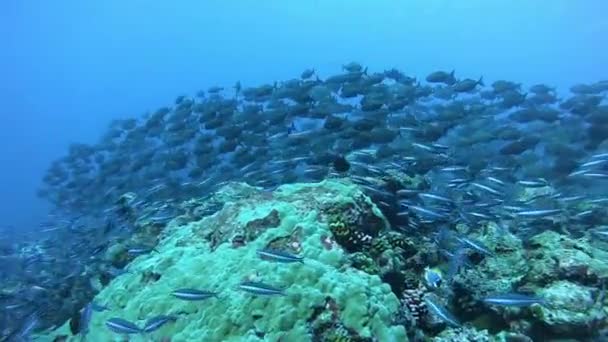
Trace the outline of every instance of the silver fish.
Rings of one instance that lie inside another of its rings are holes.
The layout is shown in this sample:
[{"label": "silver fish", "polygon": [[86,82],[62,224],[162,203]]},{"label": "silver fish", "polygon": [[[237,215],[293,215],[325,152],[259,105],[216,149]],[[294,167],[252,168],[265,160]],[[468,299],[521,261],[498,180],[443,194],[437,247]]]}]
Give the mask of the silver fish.
[{"label": "silver fish", "polygon": [[116,333],[123,334],[135,334],[143,332],[137,325],[121,318],[112,318],[107,320],[105,324],[109,329]]},{"label": "silver fish", "polygon": [[443,321],[449,325],[457,327],[461,325],[457,318],[444,307],[433,300],[429,298],[425,298],[425,303],[430,312],[431,312],[437,316]]},{"label": "silver fish", "polygon": [[247,281],[240,283],[238,287],[243,291],[257,295],[263,295],[276,296],[274,295],[284,296],[285,294],[283,289],[278,288],[259,282]]},{"label": "silver fish", "polygon": [[303,263],[303,257],[301,257],[285,251],[276,250],[272,249],[262,249],[255,251],[262,259],[270,261],[274,261],[282,263],[292,263],[296,262]]},{"label": "silver fish", "polygon": [[217,293],[209,291],[187,288],[183,289],[179,289],[172,292],[173,296],[180,299],[190,301],[196,301],[208,299],[213,297],[217,297]]},{"label": "silver fish", "polygon": [[471,185],[479,189],[489,193],[493,195],[500,196],[502,196],[502,192],[499,191],[493,188],[479,183],[473,182],[472,181]]},{"label": "silver fish", "polygon": [[563,211],[560,209],[546,209],[544,210],[537,210],[519,211],[514,213],[514,215],[523,218],[538,218],[552,216],[560,213]]},{"label": "silver fish", "polygon": [[482,299],[483,302],[490,305],[509,306],[522,307],[529,306],[535,304],[544,304],[545,300],[541,298],[537,297],[520,294],[500,294],[486,297]]},{"label": "silver fish", "polygon": [[79,334],[84,337],[88,332],[91,319],[93,311],[93,304],[89,302],[82,310],[80,317],[79,330]]}]

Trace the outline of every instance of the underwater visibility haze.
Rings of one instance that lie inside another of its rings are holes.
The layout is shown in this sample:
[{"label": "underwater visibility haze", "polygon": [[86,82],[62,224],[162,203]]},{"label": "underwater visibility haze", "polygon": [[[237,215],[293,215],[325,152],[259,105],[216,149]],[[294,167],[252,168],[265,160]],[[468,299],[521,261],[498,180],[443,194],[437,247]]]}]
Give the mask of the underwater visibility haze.
[{"label": "underwater visibility haze", "polygon": [[608,300],[604,294],[608,272],[608,97],[607,3],[603,1],[176,1],[8,1],[0,5],[2,104],[0,195],[0,341],[608,341]]}]

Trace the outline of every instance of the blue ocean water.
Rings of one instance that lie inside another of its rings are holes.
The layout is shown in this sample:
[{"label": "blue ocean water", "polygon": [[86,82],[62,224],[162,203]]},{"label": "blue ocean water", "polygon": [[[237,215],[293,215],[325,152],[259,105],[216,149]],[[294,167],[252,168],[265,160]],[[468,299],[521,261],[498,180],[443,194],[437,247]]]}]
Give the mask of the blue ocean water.
[{"label": "blue ocean water", "polygon": [[170,102],[178,94],[190,94],[212,85],[231,85],[240,80],[245,86],[292,78],[305,68],[315,68],[320,75],[331,75],[348,61],[357,61],[377,71],[395,67],[419,78],[437,69],[457,70],[458,74],[476,78],[483,75],[486,81],[506,79],[526,84],[545,83],[564,89],[576,83],[608,78],[608,50],[603,42],[608,35],[608,23],[605,19],[608,5],[605,1],[482,1],[404,1],[390,0],[368,1],[142,1],[7,1],[1,4],[0,70],[3,125],[0,129],[0,187],[2,224],[26,230],[44,217],[47,206],[33,195],[49,162],[63,154],[69,142],[94,142],[110,119],[136,116]]},{"label": "blue ocean water", "polygon": [[[19,340],[37,331],[59,339],[72,335],[109,336],[147,331],[190,318],[163,312],[109,318],[103,315],[128,314],[121,302],[98,304],[96,295],[126,272],[136,257],[163,257],[164,227],[176,217],[195,221],[221,211],[225,202],[211,195],[232,179],[259,186],[259,201],[270,201],[281,184],[337,179],[362,191],[375,206],[359,203],[358,209],[322,207],[328,219],[316,256],[307,255],[298,237],[269,242],[253,253],[266,262],[302,265],[336,247],[344,253],[344,264],[331,272],[355,269],[380,278],[399,304],[385,323],[415,339],[421,336],[452,340],[511,333],[536,339],[570,337],[599,341],[608,321],[605,301],[608,173],[608,48],[607,1],[416,1],[396,0],[274,1],[6,1],[0,5],[0,117],[0,280],[0,340]],[[306,317],[306,337],[325,342],[335,331],[351,337],[365,334],[340,320],[341,303],[328,292],[321,309],[331,320],[330,328],[315,329],[319,315]],[[243,253],[261,241],[247,227],[280,226],[281,218],[270,216],[249,222],[228,239],[219,230],[200,240],[209,246],[223,243]],[[290,298],[291,284],[275,285],[244,275],[239,291],[254,295]],[[175,289],[172,296],[190,301],[222,298],[219,292],[193,288]],[[155,271],[132,282],[168,281]],[[566,312],[564,321],[554,322],[554,312]],[[258,339],[274,331],[254,331]],[[393,253],[387,269],[386,251]]]}]

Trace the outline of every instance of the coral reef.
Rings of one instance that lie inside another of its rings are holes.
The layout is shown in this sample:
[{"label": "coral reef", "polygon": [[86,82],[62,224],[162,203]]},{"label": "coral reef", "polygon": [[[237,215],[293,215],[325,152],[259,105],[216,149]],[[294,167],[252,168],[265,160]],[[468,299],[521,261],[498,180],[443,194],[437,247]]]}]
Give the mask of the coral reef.
[{"label": "coral reef", "polygon": [[[102,280],[96,300],[112,308],[106,312],[95,313],[91,326],[90,337],[108,342],[121,339],[103,326],[106,319],[120,317],[141,325],[153,315],[177,315],[177,321],[151,334],[153,338],[170,338],[175,341],[203,340],[210,341],[403,341],[409,340],[456,341],[520,341],[547,340],[562,337],[584,340],[597,335],[607,324],[607,311],[602,288],[608,276],[608,252],[591,245],[587,237],[577,239],[549,229],[524,240],[510,233],[503,223],[486,221],[474,227],[466,224],[454,225],[455,233],[480,243],[488,252],[472,248],[465,251],[469,263],[447,281],[431,286],[424,281],[425,270],[436,269],[439,275],[448,270],[450,260],[441,256],[435,243],[423,236],[391,230],[391,226],[372,198],[361,192],[370,190],[339,179],[310,184],[284,185],[270,192],[239,183],[227,183],[215,194],[203,199],[191,199],[176,206],[182,214],[161,224],[151,219],[155,211],[133,219],[142,228],[129,240],[114,245],[106,251],[106,258],[119,268],[128,264],[128,272]],[[532,293],[543,301],[527,306],[490,305],[483,302],[484,297],[506,293]],[[169,293],[178,288],[195,288],[219,293],[217,298],[211,298],[201,303],[175,300]],[[237,289],[242,281],[264,282],[282,290],[286,296],[254,296]],[[304,257],[303,263],[282,264],[260,259],[255,253],[261,249],[280,250]],[[132,257],[127,252],[128,243],[152,243],[158,252]],[[75,340],[68,324],[41,339],[68,336],[68,340]],[[437,310],[446,310],[446,315],[454,316],[455,323],[449,324],[437,314]],[[438,305],[432,313],[427,298]]]},{"label": "coral reef", "polygon": [[[115,278],[94,300],[107,306],[112,310],[94,313],[88,337],[98,341],[118,341],[122,338],[103,326],[110,317],[120,317],[141,325],[147,318],[162,314],[178,315],[178,320],[152,333],[154,338],[169,336],[176,341],[318,341],[405,341],[405,327],[391,323],[399,308],[399,300],[379,277],[349,267],[345,247],[325,248],[321,236],[331,236],[330,223],[338,220],[347,224],[351,232],[365,227],[364,233],[376,236],[387,226],[378,210],[355,186],[336,181],[325,181],[318,184],[284,185],[270,194],[255,190],[233,201],[226,201],[222,209],[213,215],[179,225],[172,223],[161,234],[156,252],[138,257],[129,264],[129,272]],[[297,251],[305,258],[304,263],[286,264],[268,262],[257,257],[256,251],[268,246]],[[285,296],[271,297],[255,296],[238,290],[238,284],[244,280],[262,281],[284,289]],[[178,288],[196,288],[219,292],[219,296],[202,302],[184,302],[171,297],[170,292]],[[245,236],[245,245],[235,248],[230,239],[235,235]],[[71,335],[67,326],[62,326],[50,339],[60,335]]]},{"label": "coral reef", "polygon": [[546,231],[535,236],[530,240],[527,247],[528,253],[528,259],[535,261],[530,264],[531,269],[527,276],[526,281],[539,284],[548,283],[558,279],[571,280],[586,285],[597,285],[600,281],[608,278],[608,264],[603,260],[607,260],[608,252],[602,250],[591,246],[586,239],[572,239],[565,235],[550,231]]},{"label": "coral reef", "polygon": [[485,330],[477,330],[473,328],[464,327],[462,328],[450,328],[443,331],[437,336],[431,339],[432,341],[437,342],[488,342],[492,341],[490,334]]},{"label": "coral reef", "polygon": [[567,335],[574,331],[589,335],[597,330],[605,319],[606,313],[602,307],[602,303],[598,302],[594,295],[594,289],[576,284],[566,281],[557,281],[539,291],[540,295],[550,304],[534,306],[533,311],[534,315],[550,333],[557,335]]}]

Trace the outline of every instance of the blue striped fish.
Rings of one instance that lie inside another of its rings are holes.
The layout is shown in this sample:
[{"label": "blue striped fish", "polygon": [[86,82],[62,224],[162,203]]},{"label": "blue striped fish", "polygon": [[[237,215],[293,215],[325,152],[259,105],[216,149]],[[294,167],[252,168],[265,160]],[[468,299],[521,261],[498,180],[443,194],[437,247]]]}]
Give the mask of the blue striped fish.
[{"label": "blue striped fish", "polygon": [[175,297],[183,300],[194,301],[204,300],[213,297],[217,297],[217,293],[209,291],[187,288],[183,289],[179,289],[172,292],[172,295]]},{"label": "blue striped fish", "polygon": [[273,261],[283,263],[292,263],[296,262],[303,263],[303,257],[298,256],[294,254],[284,251],[273,249],[260,249],[255,252],[264,260]]},{"label": "blue striped fish", "polygon": [[284,296],[285,294],[283,289],[278,288],[259,282],[246,281],[239,284],[239,288],[243,291],[257,295],[267,295],[271,296],[276,295]]},{"label": "blue striped fish", "polygon": [[111,330],[116,333],[123,334],[135,334],[143,332],[136,324],[120,318],[112,318],[107,320],[105,324]]}]

